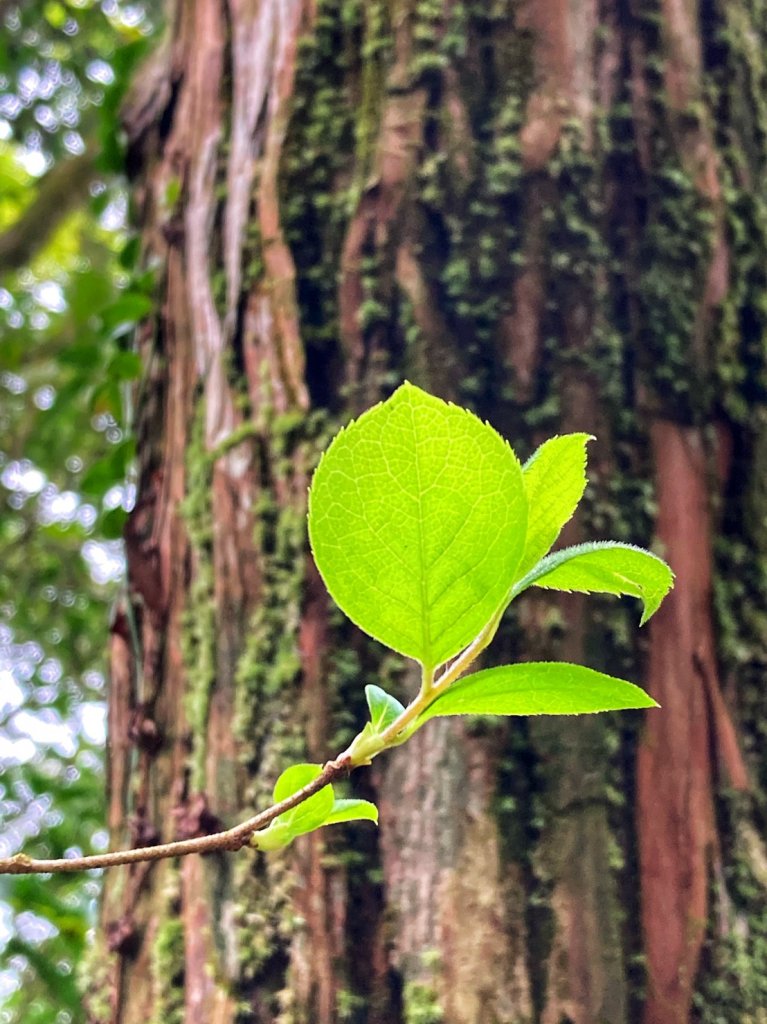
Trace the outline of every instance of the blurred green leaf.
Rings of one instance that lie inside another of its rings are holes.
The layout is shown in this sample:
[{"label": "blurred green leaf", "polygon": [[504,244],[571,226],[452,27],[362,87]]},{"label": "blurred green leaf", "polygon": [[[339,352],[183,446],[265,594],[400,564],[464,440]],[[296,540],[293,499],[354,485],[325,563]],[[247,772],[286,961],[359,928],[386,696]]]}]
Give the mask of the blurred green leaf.
[{"label": "blurred green leaf", "polygon": [[116,380],[121,382],[138,379],[141,375],[142,371],[142,362],[140,357],[137,353],[128,351],[117,352],[110,362],[107,369],[107,373]]},{"label": "blurred green leaf", "polygon": [[113,336],[132,326],[143,318],[151,313],[154,307],[154,303],[148,296],[134,292],[122,294],[119,299],[103,310],[101,317],[104,330]]},{"label": "blurred green leaf", "polygon": [[99,523],[101,535],[107,540],[117,540],[123,538],[125,526],[127,519],[127,513],[122,507],[118,507],[105,512],[100,518]]}]

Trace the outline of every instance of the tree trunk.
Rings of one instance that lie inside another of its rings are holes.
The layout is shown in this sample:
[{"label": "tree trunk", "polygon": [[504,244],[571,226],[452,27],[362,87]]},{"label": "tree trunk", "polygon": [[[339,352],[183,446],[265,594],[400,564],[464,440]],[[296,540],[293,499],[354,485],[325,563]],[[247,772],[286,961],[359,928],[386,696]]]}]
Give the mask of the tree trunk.
[{"label": "tree trunk", "polygon": [[130,1024],[336,1024],[629,1024],[762,1020],[767,994],[760,958],[767,932],[767,851],[757,829],[764,820],[764,671],[767,461],[767,211],[763,195],[767,148],[764,10],[756,0],[628,0],[175,0],[165,42],[138,77],[126,111],[128,158],[145,265],[156,273],[158,310],[137,339],[146,370],[137,399],[138,499],[127,530],[130,599],[113,620],[109,755],[110,825],[115,845],[207,833],[265,806],[276,774],[295,759],[326,760],[362,726],[364,683],[375,680],[405,697],[415,686],[409,667],[360,634],[333,608],[307,554],[304,518],[308,480],[320,452],[342,421],[388,394],[403,377],[476,410],[508,436],[523,458],[550,433],[591,431],[591,488],[567,539],[608,536],[658,547],[677,572],[677,586],[647,630],[639,632],[637,608],[604,598],[525,596],[503,626],[496,658],[565,657],[645,683],[664,710],[587,718],[436,723],[350,780],[350,790],[379,802],[381,829],[347,827],[303,838],[288,855],[231,854],[120,869],[108,875],[90,988],[91,1020]]}]

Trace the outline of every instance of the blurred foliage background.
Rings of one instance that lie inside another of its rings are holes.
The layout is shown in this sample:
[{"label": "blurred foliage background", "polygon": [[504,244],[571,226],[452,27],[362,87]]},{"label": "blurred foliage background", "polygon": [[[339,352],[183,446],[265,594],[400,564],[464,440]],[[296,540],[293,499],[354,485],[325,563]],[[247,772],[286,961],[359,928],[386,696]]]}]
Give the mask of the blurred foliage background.
[{"label": "blurred foliage background", "polygon": [[[108,840],[103,825],[104,660],[107,619],[123,574],[122,525],[132,500],[131,463],[134,455],[127,383],[139,376],[140,364],[127,339],[134,324],[150,308],[148,276],[133,273],[137,247],[127,228],[127,198],[120,179],[121,155],[117,110],[131,74],[159,27],[152,4],[105,0],[56,0],[19,4],[0,1],[0,856],[12,855],[24,844],[31,855],[53,857],[102,849]],[[4,1024],[65,1024],[83,1019],[75,974],[94,921],[100,878],[58,875],[0,878],[0,1021]]]}]

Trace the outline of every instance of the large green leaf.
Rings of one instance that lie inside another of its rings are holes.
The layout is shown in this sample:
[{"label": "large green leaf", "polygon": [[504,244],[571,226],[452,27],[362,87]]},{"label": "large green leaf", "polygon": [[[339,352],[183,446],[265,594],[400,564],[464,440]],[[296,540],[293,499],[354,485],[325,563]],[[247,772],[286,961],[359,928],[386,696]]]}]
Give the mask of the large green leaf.
[{"label": "large green leaf", "polygon": [[635,596],[643,601],[642,625],[652,616],[673,585],[674,575],[668,565],[654,554],[636,546],[610,541],[586,543],[557,551],[543,559],[514,587],[515,595],[533,584],[543,588],[588,593],[595,592]]},{"label": "large green leaf", "polygon": [[642,708],[659,706],[652,698],[637,686],[586,667],[567,663],[522,663],[483,670],[457,681],[422,714],[419,723],[438,716],[479,714],[502,715],[579,714],[631,708]]},{"label": "large green leaf", "polygon": [[390,647],[434,669],[470,643],[509,594],[526,535],[526,502],[520,465],[508,444],[490,427],[465,410],[445,403],[406,383],[390,399],[368,411],[338,434],[323,457],[312,481],[309,506],[309,533],[316,562],[330,593],[345,613],[365,631]]},{"label": "large green leaf", "polygon": [[517,570],[518,579],[527,573],[552,546],[565,523],[572,517],[586,487],[586,445],[593,436],[583,433],[575,433],[551,438],[542,444],[525,464],[523,471],[524,484],[528,503],[528,527],[524,552]]}]

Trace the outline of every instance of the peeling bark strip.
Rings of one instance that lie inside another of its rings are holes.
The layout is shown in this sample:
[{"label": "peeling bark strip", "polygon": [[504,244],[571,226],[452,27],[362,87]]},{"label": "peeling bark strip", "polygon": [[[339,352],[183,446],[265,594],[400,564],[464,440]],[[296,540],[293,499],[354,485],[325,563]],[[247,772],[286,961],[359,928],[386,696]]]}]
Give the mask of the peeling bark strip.
[{"label": "peeling bark strip", "polygon": [[710,755],[718,748],[722,757],[723,783],[743,789],[748,781],[718,683],[711,603],[711,572],[710,481],[701,432],[661,421],[653,426],[651,433],[659,505],[658,534],[668,560],[677,575],[676,587],[652,622],[648,676],[649,691],[660,702],[665,714],[649,715],[638,759],[638,812],[642,913],[648,961],[648,996],[644,1012],[644,1024],[684,1024],[689,1018],[691,1001],[708,914],[709,869],[717,843],[713,799],[715,766]]},{"label": "peeling bark strip", "polygon": [[[404,376],[476,409],[528,452],[537,435],[582,428],[599,435],[582,526],[591,533],[649,542],[653,530],[652,477],[659,505],[658,530],[678,577],[677,592],[650,627],[648,677],[665,710],[649,717],[639,756],[638,802],[632,811],[635,742],[631,722],[520,723],[517,728],[436,723],[356,782],[381,803],[380,831],[311,837],[285,858],[254,855],[126,868],[107,878],[101,929],[111,940],[109,1012],[92,1024],[399,1024],[630,1024],[689,1024],[696,973],[720,986],[732,956],[700,957],[701,943],[721,934],[706,901],[713,856],[718,880],[730,878],[730,837],[715,834],[715,786],[745,790],[763,775],[741,756],[741,733],[728,709],[764,673],[756,643],[727,664],[727,701],[719,684],[726,652],[713,633],[710,554],[715,532],[702,444],[717,428],[735,453],[720,482],[728,494],[728,537],[756,537],[765,466],[751,433],[767,407],[764,349],[767,239],[759,235],[767,134],[761,95],[766,34],[744,0],[702,6],[691,0],[616,5],[592,0],[173,0],[167,40],[137,80],[125,118],[146,262],[157,268],[158,314],[139,339],[146,369],[137,415],[140,486],[126,535],[131,602],[116,616],[111,642],[109,817],[114,846],[228,827],[268,801],[270,785],[289,761],[324,760],[364,717],[362,686],[375,681],[406,697],[408,673],[337,617],[305,556],[305,495],[311,469],[335,419],[379,400]],[[521,606],[519,623],[504,627],[507,660],[561,654],[639,681],[644,653],[632,608],[542,596]],[[646,953],[650,996],[640,1007],[634,960]],[[642,915],[626,899],[621,919],[617,898],[641,885]],[[741,502],[731,478],[754,478]],[[749,736],[762,736],[755,711],[747,709]],[[746,812],[738,837],[757,834]]]}]

